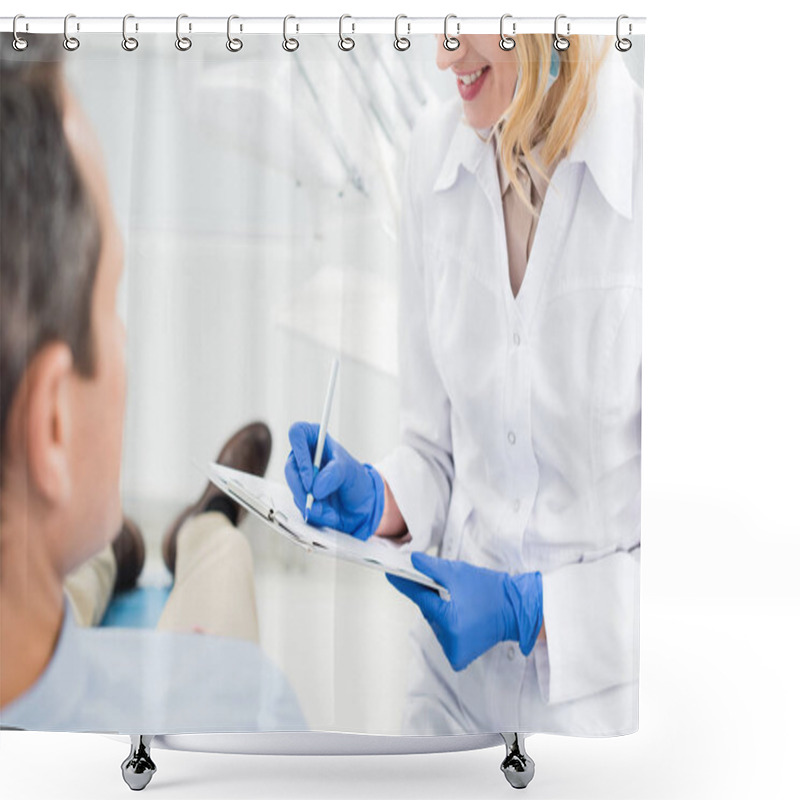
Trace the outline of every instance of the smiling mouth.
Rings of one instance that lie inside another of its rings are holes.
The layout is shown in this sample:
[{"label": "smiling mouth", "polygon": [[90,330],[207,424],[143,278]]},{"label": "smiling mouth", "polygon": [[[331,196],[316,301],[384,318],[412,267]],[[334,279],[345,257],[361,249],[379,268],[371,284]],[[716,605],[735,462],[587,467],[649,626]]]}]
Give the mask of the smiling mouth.
[{"label": "smiling mouth", "polygon": [[466,74],[458,75],[457,78],[459,83],[465,86],[469,86],[476,82],[485,72],[489,68],[487,64],[472,72]]},{"label": "smiling mouth", "polygon": [[470,72],[456,74],[458,91],[462,99],[466,102],[474,101],[480,94],[485,83],[490,69],[490,65],[486,64]]}]

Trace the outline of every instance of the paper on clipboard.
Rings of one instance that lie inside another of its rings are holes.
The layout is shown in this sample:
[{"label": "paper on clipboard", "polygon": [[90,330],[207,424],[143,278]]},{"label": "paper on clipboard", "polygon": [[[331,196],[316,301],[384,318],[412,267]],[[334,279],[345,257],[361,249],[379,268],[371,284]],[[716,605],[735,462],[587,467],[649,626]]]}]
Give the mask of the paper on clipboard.
[{"label": "paper on clipboard", "polygon": [[209,479],[235,501],[244,507],[272,529],[308,551],[346,560],[396,575],[428,587],[438,592],[444,601],[450,599],[447,590],[427,575],[415,569],[411,561],[411,550],[390,540],[374,536],[364,542],[348,534],[325,527],[317,527],[307,524],[295,504],[291,491],[285,483],[263,478],[211,462],[208,468]]}]

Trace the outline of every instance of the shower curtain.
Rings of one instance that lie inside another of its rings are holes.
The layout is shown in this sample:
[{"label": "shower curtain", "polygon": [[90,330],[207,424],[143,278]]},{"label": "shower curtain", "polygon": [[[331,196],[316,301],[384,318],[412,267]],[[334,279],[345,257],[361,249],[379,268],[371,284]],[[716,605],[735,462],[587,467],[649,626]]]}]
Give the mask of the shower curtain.
[{"label": "shower curtain", "polygon": [[[603,736],[634,732],[638,725],[641,360],[642,107],[644,38],[625,50],[612,35],[571,35],[566,48],[547,34],[526,34],[502,48],[497,35],[410,36],[411,47],[387,35],[297,36],[298,48],[270,36],[245,36],[234,26],[230,36],[193,36],[188,48],[170,34],[141,35],[136,46],[120,47],[120,35],[86,33],[77,49],[62,48],[62,36],[29,35],[24,51],[3,40],[3,133],[12,122],[13,82],[30,87],[46,69],[63,75],[62,104],[93,137],[84,156],[109,192],[105,199],[76,156],[100,229],[98,285],[111,230],[119,230],[124,263],[114,303],[125,330],[126,383],[119,489],[122,513],[142,534],[145,558],[134,587],[112,591],[122,558],[114,548],[119,520],[63,569],[63,603],[51,655],[0,708],[4,727],[145,734],[302,730],[431,736],[511,731]],[[266,477],[264,501],[303,517],[305,496],[329,466],[308,520],[350,538],[328,548],[302,540],[208,481],[214,463]],[[266,465],[224,456],[231,435],[257,420],[269,429]],[[23,318],[6,308],[13,300],[35,317],[34,299],[9,278],[13,252],[3,253],[3,355]],[[338,367],[320,470],[310,471],[334,361]],[[411,570],[390,574],[357,549],[377,542]],[[4,238],[43,235],[23,212],[2,220]],[[13,534],[14,482],[3,481],[4,551]],[[163,538],[186,508],[172,567],[162,557]],[[31,130],[23,159],[48,160],[48,142]],[[13,414],[4,421],[4,468],[15,438]],[[31,608],[38,589],[31,577],[25,601]],[[39,352],[32,345],[20,356],[28,366]]]}]

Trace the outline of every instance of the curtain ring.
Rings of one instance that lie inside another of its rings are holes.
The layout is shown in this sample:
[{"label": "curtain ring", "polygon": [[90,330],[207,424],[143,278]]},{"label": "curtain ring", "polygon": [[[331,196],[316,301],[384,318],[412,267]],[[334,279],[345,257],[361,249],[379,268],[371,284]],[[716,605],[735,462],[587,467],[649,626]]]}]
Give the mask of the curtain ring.
[{"label": "curtain ring", "polygon": [[[615,46],[618,51],[622,52],[626,52],[631,49],[632,43],[630,39],[620,37],[620,24],[623,19],[630,19],[625,15],[621,15],[617,18],[616,25],[616,39]],[[628,23],[628,34],[630,35],[632,31],[632,27],[630,23]]]},{"label": "curtain ring", "polygon": [[[65,16],[64,21],[64,37],[63,46],[65,50],[73,52],[79,48],[80,42],[78,38],[73,36],[70,36],[68,32],[68,23],[70,19],[77,18],[75,14],[70,13]],[[77,29],[79,29],[78,25]]]},{"label": "curtain ring", "polygon": [[[411,45],[410,39],[406,37],[399,37],[399,23],[400,19],[407,19],[406,15],[402,14],[395,17],[395,38],[394,45],[395,49],[402,52],[408,50]],[[407,33],[410,34],[410,23],[407,23]]]},{"label": "curtain ring", "polygon": [[[176,38],[175,45],[178,50],[184,52],[188,50],[192,47],[192,40],[187,36],[181,36],[180,23],[182,19],[188,18],[188,14],[179,14],[176,19]],[[189,31],[191,31],[191,22],[189,25]]]},{"label": "curtain ring", "polygon": [[[444,34],[443,47],[449,51],[454,51],[458,49],[460,45],[460,40],[456,37],[450,37],[448,34],[448,23],[450,19],[455,19],[457,18],[455,14],[449,14],[445,16],[444,25]],[[460,27],[460,23],[456,22],[456,33],[458,34]]]},{"label": "curtain ring", "polygon": [[[355,42],[353,38],[343,36],[343,24],[345,19],[352,19],[351,15],[345,14],[339,18],[339,39],[338,46],[343,51],[351,51],[355,46]],[[355,27],[354,23],[351,23],[353,32],[355,31]]]},{"label": "curtain ring", "polygon": [[[553,48],[560,52],[567,50],[570,44],[568,39],[560,35],[558,30],[559,20],[568,18],[565,14],[560,14],[555,17],[554,27]],[[570,24],[568,20],[567,25],[567,37],[570,33]]]},{"label": "curtain ring", "polygon": [[20,37],[17,30],[17,24],[19,19],[25,19],[25,15],[18,14],[13,19],[13,24],[12,28],[13,34],[13,40],[12,44],[14,49],[19,52],[23,51],[27,48],[29,43],[27,40]]},{"label": "curtain ring", "polygon": [[233,37],[231,31],[231,24],[234,19],[239,19],[239,15],[230,15],[228,18],[226,32],[227,36],[226,47],[232,53],[241,51],[243,44],[241,39]]},{"label": "curtain ring", "polygon": [[[283,29],[283,39],[282,46],[285,51],[290,52],[296,51],[299,47],[299,43],[298,39],[292,37],[288,37],[287,33],[289,20],[293,20],[297,18],[292,15],[288,15],[284,18]],[[296,27],[299,31],[299,26]]]},{"label": "curtain ring", "polygon": [[[123,49],[129,52],[135,51],[139,45],[138,39],[128,36],[127,31],[127,20],[136,18],[132,14],[128,14],[123,17],[122,30],[122,41],[121,45]],[[138,24],[135,29],[138,31]]]},{"label": "curtain ring", "polygon": [[[504,30],[504,23],[506,19],[512,18],[512,14],[503,14],[500,20],[500,39],[499,46],[502,50],[507,51],[513,50],[516,44],[515,40],[511,37],[505,35]],[[512,22],[512,34],[516,35],[516,26],[515,22]]]}]

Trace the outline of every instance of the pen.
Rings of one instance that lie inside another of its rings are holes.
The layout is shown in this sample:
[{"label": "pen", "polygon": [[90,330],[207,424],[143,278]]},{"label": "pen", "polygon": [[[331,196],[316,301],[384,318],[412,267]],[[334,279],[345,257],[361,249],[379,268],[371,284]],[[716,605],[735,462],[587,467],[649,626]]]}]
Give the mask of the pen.
[{"label": "pen", "polygon": [[[313,466],[313,477],[316,478],[320,468],[331,410],[338,371],[339,363],[339,358],[335,356],[331,369],[330,377],[318,435]],[[314,499],[310,490],[307,495],[306,504],[304,514],[304,519],[307,523],[309,513]]]}]

